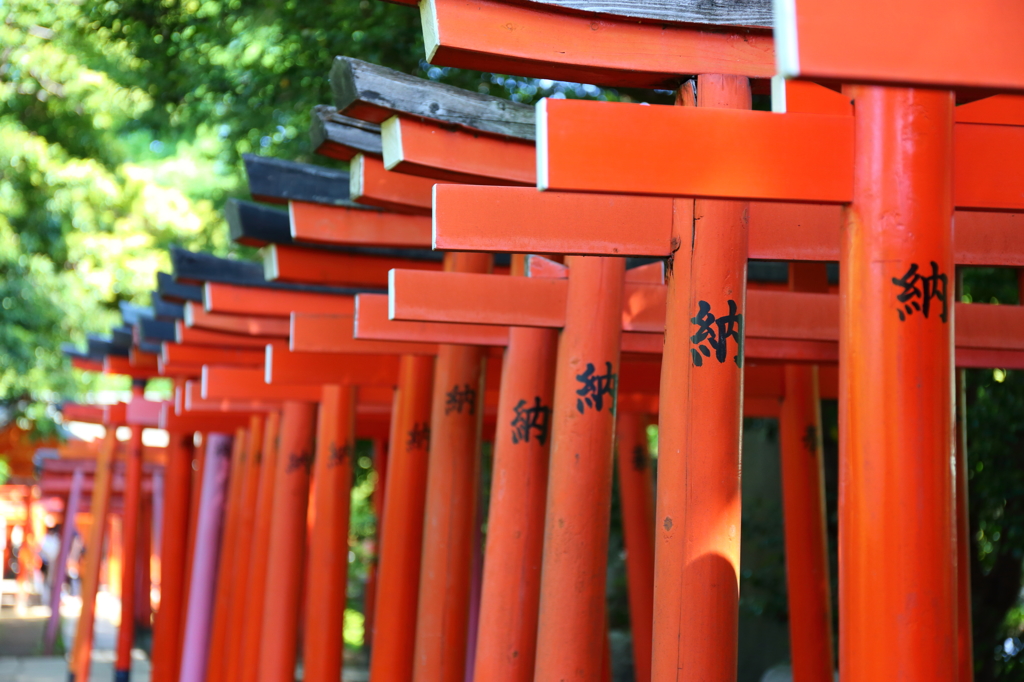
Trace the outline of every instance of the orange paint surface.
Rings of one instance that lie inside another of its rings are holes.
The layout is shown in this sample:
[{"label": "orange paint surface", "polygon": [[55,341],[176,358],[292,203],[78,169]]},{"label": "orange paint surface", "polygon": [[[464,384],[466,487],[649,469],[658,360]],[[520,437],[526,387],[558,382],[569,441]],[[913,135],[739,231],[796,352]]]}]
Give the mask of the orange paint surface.
[{"label": "orange paint surface", "polygon": [[292,246],[273,244],[263,249],[265,268],[271,281],[310,283],[340,286],[381,287],[387,286],[388,271],[394,268],[433,270],[441,271],[442,264],[438,261],[388,257],[346,253]]},{"label": "orange paint surface", "polygon": [[352,338],[354,327],[354,316],[342,315],[323,315],[300,313],[294,313],[291,319],[290,349],[295,352],[350,353],[433,355],[437,354],[437,344],[411,343],[396,341],[380,341]]},{"label": "orange paint surface", "polygon": [[487,184],[533,185],[536,181],[535,151],[533,141],[501,137],[398,115],[384,121],[382,125],[383,161],[388,170],[442,181]]},{"label": "orange paint surface", "polygon": [[[823,0],[788,0],[776,27],[781,71],[808,78],[825,78],[846,82],[868,82],[939,87],[990,88],[1003,91],[1024,90],[1024,47],[1020,40],[1019,29],[1024,23],[1024,5],[993,0],[964,2],[957,0],[916,0],[894,3],[883,0],[867,0],[841,5]],[[865,44],[865,35],[871,35],[870,44]]]},{"label": "orange paint surface", "polygon": [[204,284],[204,307],[207,312],[237,315],[255,315],[286,318],[293,312],[351,313],[353,309],[352,297],[332,294],[300,292],[256,287],[246,287],[210,282]]},{"label": "orange paint surface", "polygon": [[427,217],[387,212],[363,210],[340,206],[331,206],[293,201],[288,204],[292,234],[295,241],[353,245],[409,247],[430,247],[430,221]]},{"label": "orange paint surface", "polygon": [[613,87],[674,88],[681,73],[731,73],[767,79],[776,73],[771,33],[721,27],[708,31],[699,27],[640,21],[584,13],[558,12],[532,3],[514,4],[484,0],[430,0],[420,5],[429,62],[434,64],[524,76],[596,84]]}]

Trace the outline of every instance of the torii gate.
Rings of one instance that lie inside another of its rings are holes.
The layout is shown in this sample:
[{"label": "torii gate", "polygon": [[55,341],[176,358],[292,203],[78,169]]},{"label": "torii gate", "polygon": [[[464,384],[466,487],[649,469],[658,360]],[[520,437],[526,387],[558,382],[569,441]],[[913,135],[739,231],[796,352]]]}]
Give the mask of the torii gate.
[{"label": "torii gate", "polygon": [[[424,169],[439,169],[448,174],[454,160],[459,161],[460,155],[452,154],[451,145],[453,134],[444,134],[446,145],[438,152],[437,147],[432,147],[428,144],[416,144],[417,140],[426,138],[417,134],[422,132],[427,135],[441,132],[435,129],[423,131],[424,125],[409,125],[409,121],[400,118],[385,120],[383,149],[386,167],[407,168],[412,172],[418,172],[426,174],[435,171],[424,172]],[[425,116],[429,118],[436,118],[432,113],[439,108],[432,99],[409,97],[397,97],[390,93],[385,96],[377,95],[383,89],[379,87],[366,87],[369,101],[363,105],[370,105],[380,109],[382,105],[392,109],[396,108],[401,109],[403,105],[411,106],[409,112],[415,116]],[[476,164],[475,170],[478,176],[480,169],[480,159],[486,167],[488,157],[482,153],[477,155],[462,155],[468,159],[472,159]],[[593,641],[594,638],[568,636],[567,639],[579,642]],[[554,644],[552,648],[564,651],[572,648]],[[389,151],[398,153],[392,162],[387,159]],[[508,178],[509,176],[492,172],[495,178]],[[499,168],[493,162],[493,155],[488,170]],[[521,250],[505,242],[505,248]],[[360,67],[361,71],[373,73],[372,69]],[[357,81],[360,76],[356,74],[348,80]],[[570,613],[573,609],[551,609]],[[563,250],[572,252],[574,248],[570,247]],[[337,85],[335,90],[345,90]],[[501,161],[506,161],[505,156],[500,156]],[[556,588],[554,592],[561,592],[561,588]],[[618,224],[614,227],[621,228],[623,224]],[[480,146],[475,140],[473,146]],[[632,219],[637,220],[637,216],[633,214]],[[341,100],[338,105],[345,105]],[[442,101],[443,105],[451,102]],[[542,226],[547,221],[541,221]],[[610,432],[608,448],[610,446]],[[587,621],[585,617],[580,621]],[[587,657],[593,659],[592,655]],[[410,80],[407,76],[405,80]]]},{"label": "torii gate", "polygon": [[[957,164],[952,175],[953,123],[952,95],[928,91],[859,86],[852,93],[860,114],[848,120],[846,133],[833,137],[846,145],[842,158],[824,159],[821,166],[804,156],[801,172],[818,168],[843,169],[843,174],[831,173],[834,188],[812,197],[823,186],[807,175],[804,189],[790,186],[773,193],[773,198],[850,201],[841,260],[845,292],[842,317],[841,362],[845,400],[842,408],[843,498],[842,575],[843,672],[854,679],[889,678],[909,670],[922,679],[947,679],[952,674],[957,628],[954,604],[952,471],[943,457],[925,460],[897,455],[909,452],[945,453],[951,444],[950,314],[947,318],[947,281],[953,270],[952,233],[947,227],[955,195],[959,206],[1020,209],[1019,202],[997,192],[1021,174],[1003,164],[991,166],[992,157],[971,143],[1002,140],[989,148],[1001,158],[1015,143],[1017,129],[1007,126],[957,125]],[[755,114],[751,122],[793,126],[793,137],[805,144],[813,136],[796,113],[770,119]],[[913,645],[900,645],[899,624],[909,619],[944,624],[918,636],[912,628]],[[697,182],[670,192],[725,195]],[[877,192],[893,173],[908,183],[905,189]],[[581,188],[622,189],[621,183],[575,183]],[[908,218],[895,230],[888,217],[894,210]],[[902,144],[904,134],[927,142],[914,149]],[[928,490],[920,505],[906,505],[906,498]],[[770,177],[792,179],[790,170],[773,170]],[[916,606],[904,605],[907,593],[920,595]],[[740,179],[740,171],[703,176]],[[764,198],[764,194],[748,186],[745,197]],[[731,120],[728,126],[735,139],[743,137]],[[920,539],[909,547],[905,543],[909,531]],[[573,163],[588,163],[575,149]],[[877,587],[892,579],[892,593]],[[992,168],[999,168],[1000,180],[991,179]],[[708,120],[697,128],[708,136]],[[874,267],[880,261],[893,262],[891,267]],[[612,129],[623,123],[604,120]],[[782,159],[793,152],[779,148]],[[890,117],[906,127],[897,129]],[[879,141],[873,152],[869,140]]]},{"label": "torii gate", "polygon": [[[468,173],[467,160],[472,162],[474,173],[495,181],[508,178],[503,170],[504,164],[522,165],[517,152],[511,156],[500,152],[501,147],[480,151],[481,139],[476,134],[471,138],[447,127],[426,127],[419,121],[411,128],[407,125],[408,121],[400,116],[385,121],[384,163],[386,167],[400,168],[404,164],[411,161],[410,171],[440,177],[450,177],[452,166],[460,167]],[[355,93],[359,106],[405,110],[416,116],[426,113],[427,117],[436,117],[438,109],[444,112],[439,116],[461,123],[471,120],[476,123],[474,117],[457,111],[460,95],[449,87],[444,93],[422,92],[415,96],[410,93],[422,81],[384,69],[349,60],[342,62],[354,65],[352,77],[342,79],[352,81],[344,88]],[[421,135],[445,137],[445,145],[439,149],[419,140]],[[472,111],[473,100],[479,96],[462,94],[462,98],[471,100],[468,109]],[[441,105],[435,104],[433,97],[436,93]],[[393,154],[392,161],[388,159],[389,150]]]},{"label": "torii gate", "polygon": [[[403,353],[391,441],[396,451],[391,461],[383,510],[380,585],[374,663],[403,669],[403,661],[411,662],[412,628],[410,615],[416,608],[423,507],[425,455],[429,418],[422,410],[430,410],[432,356],[438,354],[438,348],[425,349],[421,346],[356,342],[343,349],[348,353]],[[261,197],[290,200],[289,209],[294,236],[305,240],[304,227],[313,226],[317,231],[312,241],[334,245],[423,246],[429,245],[429,221],[422,217],[361,209],[343,202],[343,196],[319,197],[284,185],[274,189],[259,181]],[[261,236],[267,243],[264,262],[275,280],[342,283],[357,275],[361,284],[386,285],[387,269],[398,262],[436,270],[441,266],[431,254],[419,262],[408,259],[410,252],[401,250],[376,253],[371,249],[347,249],[343,252],[302,248],[303,244],[285,245],[292,241],[286,221],[281,239],[281,228],[261,229]],[[264,174],[256,159],[246,161],[251,183]],[[247,225],[239,225],[235,232],[246,239],[256,237]],[[297,177],[304,173],[297,164],[291,164],[288,171]],[[365,364],[366,355],[352,357],[359,365]],[[387,254],[406,258],[400,262]],[[423,438],[411,437],[422,432]]]},{"label": "torii gate", "polygon": [[[439,27],[436,22],[431,27],[435,47],[438,40],[438,36],[444,37],[439,41],[442,42],[444,38],[449,38],[454,32],[449,30],[452,28],[451,22],[446,28],[442,23]],[[580,163],[580,157],[573,159],[572,164],[581,163],[578,170],[585,171],[591,170],[595,168],[593,157],[585,159]],[[610,180],[599,187],[600,190],[620,190],[623,188],[621,182],[615,182]],[[649,191],[652,186],[651,179],[649,175],[645,177],[639,178],[635,175],[634,176],[640,184],[644,184],[646,187],[645,191]],[[674,159],[670,160],[670,155],[665,156],[665,162],[670,166],[678,170],[682,166]],[[715,156],[702,155],[698,158],[712,160],[716,160],[723,156],[721,154],[721,150],[717,150]],[[666,145],[666,138],[664,136],[657,139],[657,145],[665,145],[661,148],[673,148],[672,144]],[[606,139],[607,137],[606,133],[608,130],[608,121],[606,120],[601,122],[602,133]],[[719,178],[729,178],[733,177],[733,174],[726,173],[724,174],[712,174],[711,177],[716,179]],[[819,45],[825,44],[830,38],[821,33],[821,42]],[[689,190],[684,193],[681,191],[673,191],[674,194],[698,194],[691,190]],[[697,136],[702,135],[708,136],[708,130],[700,130]],[[622,169],[622,164],[618,164],[614,169],[617,171]],[[442,3],[429,3],[429,7],[433,8],[436,5]],[[745,151],[750,149],[749,145],[742,145]],[[837,25],[833,28],[838,28],[842,32],[846,27],[839,28],[840,25]],[[692,139],[687,139],[687,143],[692,147]],[[700,172],[706,172],[706,169],[700,166]],[[749,193],[741,198],[748,198],[752,197]],[[769,176],[772,175],[772,171],[768,171],[765,175]],[[822,10],[822,14],[827,14],[827,10]],[[631,166],[629,170],[637,170],[636,168]],[[896,274],[898,280],[902,272]],[[617,131],[623,131],[623,128],[618,128]],[[622,143],[626,143],[625,137],[623,138]],[[753,197],[753,198],[764,198],[763,196]],[[660,129],[658,132],[664,132],[664,129]],[[594,138],[590,138],[589,142],[592,142]],[[615,148],[621,148],[614,145],[611,145]],[[735,159],[741,159],[737,155]],[[551,102],[560,104],[562,102]],[[618,180],[622,180],[624,178],[617,178]],[[458,34],[458,29],[454,33]],[[902,7],[901,9],[897,11],[903,11]],[[613,111],[613,108],[608,108],[612,111]],[[597,188],[592,186],[591,189]],[[572,187],[575,188],[583,188],[581,187]],[[493,5],[494,3],[487,3]],[[793,197],[787,197],[791,199]],[[990,205],[986,203],[985,205]]]},{"label": "torii gate", "polygon": [[[616,185],[610,182],[605,185],[606,186],[599,188],[606,191],[610,189],[614,188],[615,191],[621,191],[622,188],[617,184]],[[580,166],[582,168],[586,167],[589,162],[590,168],[594,168],[592,162],[586,159]],[[651,186],[646,178],[640,182],[647,184],[647,189],[643,191],[650,191]],[[664,138],[659,139],[659,143],[664,143]],[[686,193],[697,193],[689,189]],[[705,159],[709,158],[706,155],[701,158]],[[898,273],[896,278],[900,278],[898,277],[903,273]],[[604,129],[603,132],[606,133],[608,129]],[[710,158],[718,158],[717,154],[716,156]],[[761,197],[755,196],[752,198],[759,198]],[[705,134],[706,134],[706,131],[700,131]],[[679,164],[674,165],[678,168]],[[581,188],[573,188],[576,189],[583,189]],[[575,161],[578,162],[579,158]],[[688,348],[684,350],[689,350]],[[547,122],[550,123],[550,120]],[[562,103],[558,103],[559,105]],[[746,196],[750,196],[749,194]]]}]

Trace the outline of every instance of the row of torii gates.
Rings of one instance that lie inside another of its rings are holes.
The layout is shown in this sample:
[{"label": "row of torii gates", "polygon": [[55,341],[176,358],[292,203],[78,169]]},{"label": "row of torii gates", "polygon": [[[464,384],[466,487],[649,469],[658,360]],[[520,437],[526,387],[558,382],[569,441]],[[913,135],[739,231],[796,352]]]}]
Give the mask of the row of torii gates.
[{"label": "row of torii gates", "polygon": [[[1024,48],[1016,38],[1024,7],[987,0],[871,1],[777,0],[774,10],[763,0],[736,3],[424,0],[419,5],[428,60],[434,64],[616,87],[675,89],[677,107],[545,99],[535,109],[339,56],[330,73],[336,104],[312,112],[315,151],[350,163],[348,173],[264,158],[245,159],[253,198],[288,205],[288,213],[238,201],[227,207],[234,240],[263,247],[264,266],[174,250],[174,274],[160,277],[151,312],[74,358],[79,367],[177,381],[173,403],[130,402],[127,423],[167,428],[161,605],[155,625],[154,681],[292,681],[300,647],[306,682],[340,679],[353,440],[372,437],[379,485],[379,564],[366,596],[372,682],[608,680],[605,575],[614,446],[618,448],[637,680],[704,682],[735,680],[740,532],[740,435],[743,415],[779,417],[793,670],[796,682],[831,681],[834,666],[823,498],[819,398],[838,398],[840,416],[839,670],[844,682],[971,680],[965,449],[957,367],[1024,368],[1024,308],[958,302],[957,266],[1024,267],[1024,193]],[[482,440],[494,442],[493,485],[481,558],[478,483]],[[90,619],[84,616],[71,660],[73,677],[87,680]],[[659,457],[656,503],[643,428],[657,416]],[[123,634],[117,674],[126,680],[131,634]],[[753,95],[771,93],[773,112],[751,110]],[[194,431],[208,433],[202,449],[192,450]],[[96,471],[109,467],[110,436]]]}]

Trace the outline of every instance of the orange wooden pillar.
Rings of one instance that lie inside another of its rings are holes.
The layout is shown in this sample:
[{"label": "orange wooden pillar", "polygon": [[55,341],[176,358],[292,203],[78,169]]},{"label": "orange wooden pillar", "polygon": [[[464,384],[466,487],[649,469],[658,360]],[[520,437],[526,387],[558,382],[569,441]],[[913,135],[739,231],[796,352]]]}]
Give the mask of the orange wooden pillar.
[{"label": "orange wooden pillar", "polygon": [[279,452],[280,412],[271,412],[267,418],[263,441],[253,534],[248,563],[249,570],[246,582],[243,625],[239,655],[234,664],[239,672],[237,676],[228,675],[231,680],[255,680],[259,667],[260,647],[269,560],[270,539]]},{"label": "orange wooden pillar", "polygon": [[[745,309],[748,204],[742,201],[677,199],[675,205],[672,243],[678,246],[667,267],[666,331],[660,391],[659,468],[656,523],[655,600],[652,654],[652,680],[675,680],[682,669],[689,680],[735,681],[737,660],[740,523],[740,437],[742,413],[743,316]],[[710,107],[747,109],[751,102],[749,82],[743,77],[700,75],[694,92],[689,81],[681,89],[682,103]]]},{"label": "orange wooden pillar", "polygon": [[[784,368],[784,393],[779,420],[779,432],[783,501],[791,660],[794,682],[830,682],[834,675],[831,594],[829,572],[820,403],[817,366],[790,364]],[[791,263],[789,267],[789,287],[791,291],[828,292],[827,272],[824,263]]]},{"label": "orange wooden pillar", "polygon": [[259,668],[255,679],[261,682],[292,682],[294,675],[298,643],[298,630],[305,562],[307,508],[311,467],[313,463],[316,403],[285,401],[281,422],[279,454],[276,467],[273,504],[262,624],[259,646]]},{"label": "orange wooden pillar", "polygon": [[621,411],[618,415],[616,438],[619,485],[626,556],[629,607],[635,677],[636,682],[650,682],[651,649],[653,620],[654,542],[654,480],[647,438],[647,416],[635,412]]},{"label": "orange wooden pillar", "polygon": [[244,469],[238,525],[231,576],[229,611],[224,659],[224,679],[229,681],[238,679],[247,604],[247,590],[250,574],[255,569],[252,565],[252,548],[255,543],[255,526],[258,504],[259,483],[262,466],[261,456],[264,446],[264,423],[270,419],[255,414],[250,420]]},{"label": "orange wooden pillar", "polygon": [[227,650],[227,633],[231,604],[231,587],[236,579],[235,575],[238,523],[240,513],[241,493],[248,448],[248,433],[243,427],[236,430],[232,445],[228,486],[223,512],[223,527],[221,534],[212,614],[209,634],[210,638],[206,670],[206,682],[221,682],[226,679],[224,675]]},{"label": "orange wooden pillar", "polygon": [[607,636],[605,595],[612,470],[612,455],[621,334],[622,295],[626,262],[620,258],[567,256],[569,271],[565,324],[559,338],[552,417],[552,442],[548,489],[535,674],[536,682],[555,682],[572,679],[595,680],[600,675]]},{"label": "orange wooden pillar", "polygon": [[[417,617],[413,678],[414,682],[464,682],[470,606],[472,552],[478,492],[484,382],[485,347],[445,345],[439,347],[434,385],[424,522],[423,548]],[[450,253],[445,255],[445,270],[451,272],[485,273],[491,271],[492,255],[476,253]]]},{"label": "orange wooden pillar", "polygon": [[[514,327],[509,330],[509,343],[504,355],[493,456],[491,495],[487,520],[488,528],[482,581],[475,664],[473,680],[501,682],[531,682],[534,673],[540,588],[540,578],[551,432],[551,408],[553,397],[558,334],[556,329]],[[523,276],[523,257],[514,255],[512,275]]]},{"label": "orange wooden pillar", "polygon": [[343,629],[348,569],[348,536],[355,436],[356,388],[352,386],[324,385],[318,418],[314,480],[314,521],[310,544],[306,599],[303,661],[305,682],[338,682],[342,673]]},{"label": "orange wooden pillar", "polygon": [[89,680],[96,596],[99,584],[100,566],[107,514],[109,506],[113,456],[117,446],[116,425],[107,425],[107,432],[100,448],[93,484],[90,516],[92,520],[89,532],[85,565],[82,571],[82,608],[69,661],[69,682]]},{"label": "orange wooden pillar", "polygon": [[401,357],[398,391],[392,418],[391,446],[380,534],[380,553],[370,674],[376,682],[407,682],[412,678],[416,625],[416,613],[419,590],[427,468],[427,455],[429,447],[431,403],[435,358],[431,356],[406,356]]},{"label": "orange wooden pillar", "polygon": [[846,209],[841,235],[840,382],[840,678],[848,682],[907,679],[945,682],[954,679],[956,648],[956,593],[953,401],[953,277],[952,232],[953,93],[945,91],[871,86],[851,86],[855,109],[855,157],[853,201]]},{"label": "orange wooden pillar", "polygon": [[[123,499],[123,555],[121,581],[121,617],[117,640],[114,673],[115,682],[126,682],[130,679],[131,649],[134,637],[136,583],[136,574],[139,569],[138,553],[139,521],[142,493],[142,426],[133,426],[126,454],[126,463]],[[145,381],[133,381],[132,400],[143,400]]]},{"label": "orange wooden pillar", "polygon": [[119,600],[121,596],[123,569],[122,557],[123,549],[123,520],[121,514],[111,513],[108,518],[109,527],[105,551],[106,558],[104,562],[106,573],[105,580],[101,570],[101,584],[105,583],[110,594]]},{"label": "orange wooden pillar", "polygon": [[165,469],[165,484],[161,556],[161,591],[160,608],[156,615],[154,626],[151,675],[154,682],[177,682],[182,625],[185,564],[189,518],[194,434],[171,432],[169,436],[168,460]]}]

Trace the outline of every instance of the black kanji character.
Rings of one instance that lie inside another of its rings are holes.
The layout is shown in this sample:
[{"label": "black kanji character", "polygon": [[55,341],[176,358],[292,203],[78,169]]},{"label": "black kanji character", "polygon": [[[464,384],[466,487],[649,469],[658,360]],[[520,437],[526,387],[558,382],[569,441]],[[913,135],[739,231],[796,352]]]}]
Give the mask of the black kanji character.
[{"label": "black kanji character", "polygon": [[313,453],[303,452],[298,454],[294,453],[289,454],[288,464],[286,469],[286,473],[290,473],[298,470],[303,467],[308,475],[313,465],[314,458]]},{"label": "black kanji character", "polygon": [[428,422],[423,423],[414,423],[413,429],[408,432],[406,446],[408,451],[416,449],[429,449],[430,429]]},{"label": "black kanji character", "polygon": [[818,438],[816,425],[807,425],[805,433],[802,439],[803,444],[812,455],[817,453]]},{"label": "black kanji character", "polygon": [[540,397],[535,397],[533,406],[529,407],[526,400],[520,400],[514,408],[515,418],[511,423],[512,429],[512,441],[514,445],[520,442],[529,442],[531,430],[535,430],[538,444],[544,445],[548,435],[551,407],[542,405]]},{"label": "black kanji character", "polygon": [[341,465],[349,458],[351,450],[350,444],[346,443],[339,448],[336,443],[331,443],[330,450],[330,456],[328,462],[328,468],[332,468]]},{"label": "black kanji character", "polygon": [[735,301],[728,299],[729,315],[717,317],[712,313],[710,304],[706,301],[699,301],[697,315],[690,320],[698,326],[698,330],[691,338],[691,343],[698,344],[696,348],[691,348],[691,354],[695,366],[702,366],[704,357],[711,357],[711,350],[715,351],[715,359],[722,364],[726,358],[729,338],[735,338],[737,345],[737,353],[733,358],[737,365],[742,368],[743,344],[743,314],[737,314],[737,305]]},{"label": "black kanji character", "polygon": [[577,409],[582,414],[585,406],[601,411],[603,407],[605,395],[611,396],[612,404],[610,409],[614,413],[614,400],[616,388],[616,374],[612,372],[612,363],[606,361],[606,375],[595,375],[595,368],[592,363],[588,363],[583,374],[576,375],[576,379],[583,384],[583,387],[577,390],[577,395],[582,397],[577,399]]},{"label": "black kanji character", "polygon": [[452,390],[446,394],[445,414],[447,415],[454,411],[458,411],[461,415],[464,406],[468,406],[468,414],[472,415],[474,414],[476,398],[476,391],[467,384],[460,389],[456,384]]},{"label": "black kanji character", "polygon": [[906,321],[907,317],[918,311],[922,312],[925,318],[929,317],[932,299],[936,299],[941,302],[942,308],[940,318],[944,324],[947,320],[947,291],[948,279],[946,274],[940,273],[936,262],[930,261],[932,274],[928,276],[920,275],[918,264],[912,263],[905,274],[900,278],[892,277],[892,284],[903,288],[897,295],[897,301],[902,307],[897,307],[897,312],[901,321]]}]

